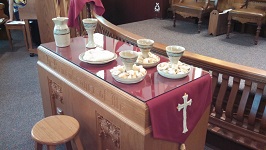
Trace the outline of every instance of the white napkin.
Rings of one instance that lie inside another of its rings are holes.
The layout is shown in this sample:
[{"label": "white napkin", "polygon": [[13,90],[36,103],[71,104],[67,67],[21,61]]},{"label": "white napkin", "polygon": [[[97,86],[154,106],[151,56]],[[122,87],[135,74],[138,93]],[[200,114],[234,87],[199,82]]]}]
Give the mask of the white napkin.
[{"label": "white napkin", "polygon": [[91,61],[106,61],[111,59],[114,58],[115,54],[109,51],[105,50],[102,49],[97,47],[97,48],[86,51],[83,57],[84,60]]}]

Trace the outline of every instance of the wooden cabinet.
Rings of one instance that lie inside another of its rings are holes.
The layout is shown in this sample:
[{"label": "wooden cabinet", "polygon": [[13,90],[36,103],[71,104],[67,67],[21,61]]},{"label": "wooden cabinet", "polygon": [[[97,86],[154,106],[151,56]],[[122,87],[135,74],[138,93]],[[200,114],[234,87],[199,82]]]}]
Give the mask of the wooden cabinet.
[{"label": "wooden cabinet", "polygon": [[220,13],[216,10],[213,10],[210,14],[209,24],[208,29],[208,33],[211,34],[215,36],[219,35],[224,34],[227,32],[227,25],[228,21],[227,20],[228,16],[228,12],[226,13]]}]

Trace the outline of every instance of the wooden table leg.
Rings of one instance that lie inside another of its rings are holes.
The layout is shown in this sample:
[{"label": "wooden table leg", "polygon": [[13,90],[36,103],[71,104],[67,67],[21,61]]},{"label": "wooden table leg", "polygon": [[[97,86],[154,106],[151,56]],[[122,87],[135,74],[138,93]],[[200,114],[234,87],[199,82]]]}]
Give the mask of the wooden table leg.
[{"label": "wooden table leg", "polygon": [[23,31],[24,41],[27,49],[29,49],[29,46],[27,38],[26,28],[24,26],[22,30]]},{"label": "wooden table leg", "polygon": [[25,21],[25,25],[27,36],[28,50],[30,54],[31,57],[35,55],[33,54],[37,54],[37,50],[35,47],[35,50],[32,46],[32,41],[31,34],[30,30],[29,21],[28,19],[23,20]]},{"label": "wooden table leg", "polygon": [[5,29],[6,27],[6,31],[9,42],[9,44],[11,48],[11,50],[13,50],[12,41],[12,39],[10,31],[8,27],[6,25]]}]

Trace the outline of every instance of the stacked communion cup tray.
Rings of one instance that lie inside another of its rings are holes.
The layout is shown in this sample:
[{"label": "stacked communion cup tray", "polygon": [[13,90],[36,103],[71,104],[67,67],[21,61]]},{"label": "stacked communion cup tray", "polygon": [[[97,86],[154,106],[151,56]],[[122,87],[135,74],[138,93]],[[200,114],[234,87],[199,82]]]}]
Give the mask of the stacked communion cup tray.
[{"label": "stacked communion cup tray", "polygon": [[189,73],[191,68],[191,66],[186,64],[179,61],[183,54],[185,50],[185,48],[181,46],[172,45],[166,47],[166,52],[170,62],[163,62],[157,65],[157,70],[160,75],[167,78],[173,79],[177,79],[186,77]]},{"label": "stacked communion cup tray", "polygon": [[172,64],[169,62],[163,62],[157,65],[157,70],[160,75],[167,78],[173,79],[177,79],[186,77],[189,73],[190,72],[190,68],[191,66],[186,64],[179,61],[177,64]]},{"label": "stacked communion cup tray", "polygon": [[145,68],[155,67],[160,61],[160,57],[150,52],[151,48],[153,47],[154,41],[150,39],[139,39],[138,41],[137,39],[137,44],[140,49],[139,55],[136,62],[137,65],[141,65]]},{"label": "stacked communion cup tray", "polygon": [[142,65],[138,66],[135,64],[138,57],[138,52],[129,50],[125,51],[121,51],[119,54],[123,64],[123,66],[120,66],[120,65],[110,70],[111,73],[113,78],[118,82],[128,84],[137,83],[143,80],[145,77],[147,73],[146,69],[144,69]]}]

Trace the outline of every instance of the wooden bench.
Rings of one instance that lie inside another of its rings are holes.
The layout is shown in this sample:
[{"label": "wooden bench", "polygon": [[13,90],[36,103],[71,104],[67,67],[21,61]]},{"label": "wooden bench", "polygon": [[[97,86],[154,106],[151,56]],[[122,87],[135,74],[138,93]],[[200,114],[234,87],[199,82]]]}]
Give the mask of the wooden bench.
[{"label": "wooden bench", "polygon": [[264,0],[245,0],[247,1],[243,2],[241,7],[240,8],[236,8],[230,11],[228,17],[228,25],[227,36],[225,37],[229,38],[230,31],[231,27],[231,21],[234,20],[235,20],[243,24],[248,23],[255,23],[257,26],[256,33],[254,41],[254,44],[257,45],[259,36],[261,29],[262,25],[265,25],[266,21],[266,14],[265,16],[266,10],[266,1]]},{"label": "wooden bench", "polygon": [[[194,66],[202,68],[208,71],[212,74],[212,92],[213,98],[209,121],[208,132],[221,136],[234,142],[243,145],[248,148],[255,149],[266,149],[266,87],[265,89],[266,81],[266,71],[224,61],[190,52],[188,49],[180,60]],[[129,43],[133,45],[137,45],[137,39],[144,38],[135,34],[134,34],[114,25],[106,20],[102,17],[97,15],[93,12],[91,12],[93,17],[98,18],[98,25],[95,31],[103,34]],[[153,52],[167,56],[165,50],[166,45],[159,43],[155,43],[152,50]]]}]

